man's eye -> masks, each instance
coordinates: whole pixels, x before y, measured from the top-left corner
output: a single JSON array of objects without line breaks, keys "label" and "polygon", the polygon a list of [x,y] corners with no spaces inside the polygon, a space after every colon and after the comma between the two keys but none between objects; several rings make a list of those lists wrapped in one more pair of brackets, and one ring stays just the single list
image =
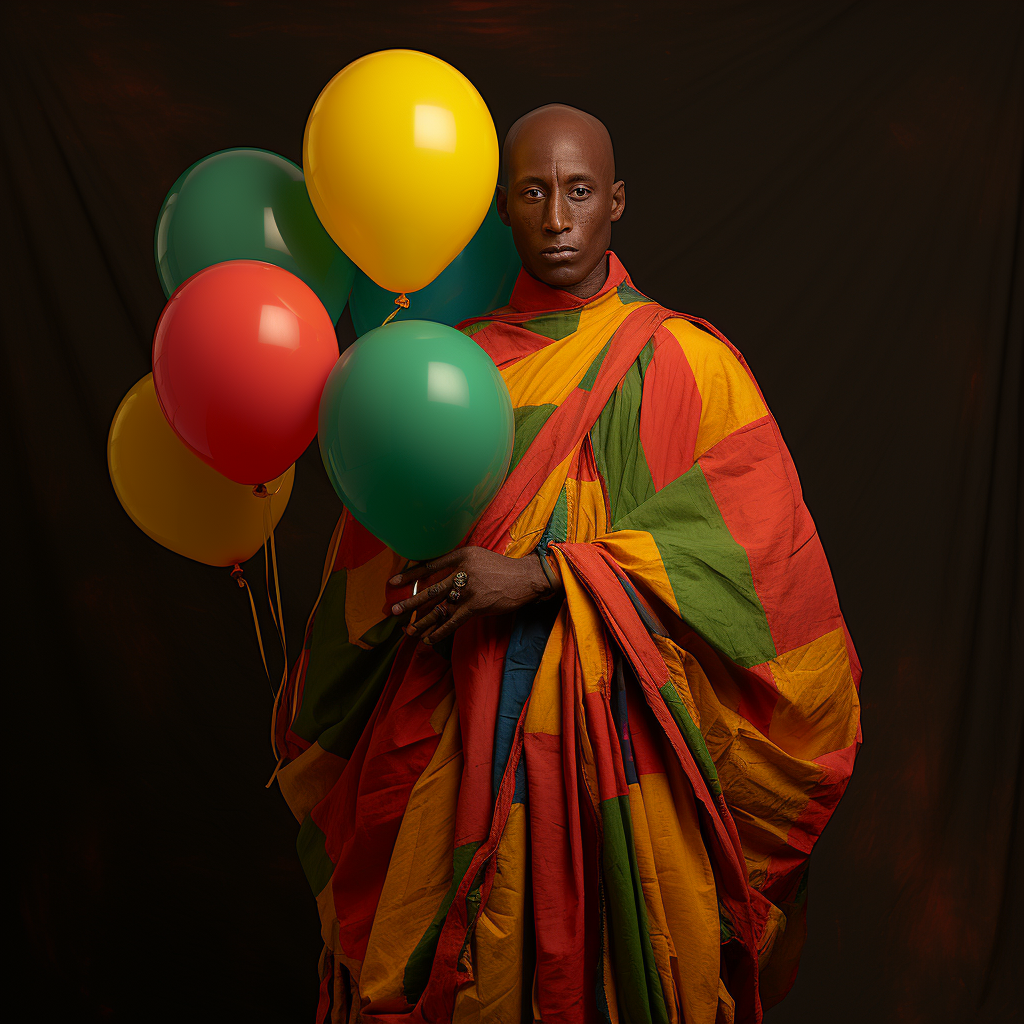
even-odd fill
[{"label": "man's eye", "polygon": [[524,195],[528,198],[534,199],[541,198],[541,193],[539,189],[535,188],[532,188],[525,191]]},{"label": "man's eye", "polygon": [[570,195],[576,198],[582,199],[589,195],[591,190],[584,186],[578,186],[572,190],[571,189]]}]

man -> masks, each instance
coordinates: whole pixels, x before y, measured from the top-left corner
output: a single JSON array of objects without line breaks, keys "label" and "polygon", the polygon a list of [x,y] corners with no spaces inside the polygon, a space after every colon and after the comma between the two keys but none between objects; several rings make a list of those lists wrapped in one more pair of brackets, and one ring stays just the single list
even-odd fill
[{"label": "man", "polygon": [[508,308],[462,325],[500,367],[516,408],[515,450],[505,484],[462,547],[427,564],[408,566],[345,514],[336,530],[304,649],[275,715],[282,791],[300,822],[299,853],[320,907],[325,945],[318,1021],[501,1022],[754,1022],[792,983],[802,938],[806,858],[846,785],[860,739],[856,685],[861,670],[841,616],[824,555],[780,434],[740,354],[707,323],[665,310],[638,292],[609,248],[611,227],[626,207],[607,130],[595,117],[554,104],[525,115],[507,135],[499,213],[510,226],[524,266]]}]

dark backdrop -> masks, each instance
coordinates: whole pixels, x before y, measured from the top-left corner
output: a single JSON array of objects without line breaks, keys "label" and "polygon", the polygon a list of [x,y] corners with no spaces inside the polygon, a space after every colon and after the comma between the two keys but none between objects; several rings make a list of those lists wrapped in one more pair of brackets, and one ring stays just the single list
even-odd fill
[{"label": "dark backdrop", "polygon": [[[122,395],[148,370],[152,331],[163,303],[152,261],[152,227],[166,189],[191,161],[226,146],[263,146],[300,161],[303,124],[318,91],[347,61],[395,45],[428,50],[457,66],[480,88],[502,134],[521,112],[561,99],[596,113],[610,126],[629,200],[614,243],[638,286],[668,306],[711,319],[744,351],[791,445],[863,663],[864,747],[849,791],[813,857],[809,942],[797,986],[769,1022],[1010,1022],[1021,1004],[1020,801],[1022,694],[1019,517],[1020,507],[1022,10],[1020,2],[610,2],[388,2],[58,3],[35,0],[2,7],[2,111],[4,504],[15,513],[3,541],[15,614],[6,643],[5,706],[11,774],[8,843],[16,854],[19,968],[4,1000],[28,1021],[311,1021],[317,988],[318,916],[292,851],[296,827],[276,790],[267,791],[269,701],[246,600],[227,574],[164,551],[135,528],[116,501],[104,464],[107,427]],[[338,505],[313,447],[299,462],[294,493],[278,534],[289,636],[296,651]]]}]

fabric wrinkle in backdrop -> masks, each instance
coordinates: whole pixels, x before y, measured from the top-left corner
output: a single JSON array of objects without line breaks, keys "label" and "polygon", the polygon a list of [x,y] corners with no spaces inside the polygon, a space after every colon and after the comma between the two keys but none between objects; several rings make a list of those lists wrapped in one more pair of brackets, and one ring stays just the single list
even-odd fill
[{"label": "fabric wrinkle in backdrop", "polygon": [[[164,302],[151,257],[153,224],[167,188],[194,159],[231,146],[260,146],[299,160],[304,120],[321,87],[347,62],[368,51],[399,45],[431,51],[466,73],[490,105],[500,136],[520,113],[554,99],[590,109],[609,124],[629,202],[613,243],[640,288],[664,304],[711,320],[745,353],[792,451],[861,658],[864,744],[849,790],[812,858],[808,942],[794,992],[765,1018],[771,1024],[1005,1022],[1019,1010],[1022,719],[1024,714],[1020,579],[1022,313],[1021,212],[1024,10],[1019,2],[644,2],[396,3],[252,2],[153,4],[9,2],[0,15],[3,402],[10,516],[4,555],[13,572],[7,692],[18,931],[14,1018],[29,1021],[309,1021],[314,1013],[318,919],[293,850],[295,825],[278,792],[266,790],[270,701],[246,601],[228,574],[166,552],[130,524],[107,479],[105,445],[110,418],[127,389],[148,371],[152,332]],[[290,648],[297,650],[339,507],[313,447],[299,460],[291,502],[277,534]],[[354,337],[346,311],[337,328],[343,345]],[[258,584],[263,566],[254,558],[246,574]]]}]

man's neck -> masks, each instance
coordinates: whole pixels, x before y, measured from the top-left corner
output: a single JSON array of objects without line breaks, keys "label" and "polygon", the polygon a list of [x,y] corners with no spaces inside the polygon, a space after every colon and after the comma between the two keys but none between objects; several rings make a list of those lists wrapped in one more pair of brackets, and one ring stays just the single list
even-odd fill
[{"label": "man's neck", "polygon": [[580,299],[587,300],[600,292],[607,280],[609,272],[609,262],[606,254],[591,273],[580,284],[560,289]]}]

